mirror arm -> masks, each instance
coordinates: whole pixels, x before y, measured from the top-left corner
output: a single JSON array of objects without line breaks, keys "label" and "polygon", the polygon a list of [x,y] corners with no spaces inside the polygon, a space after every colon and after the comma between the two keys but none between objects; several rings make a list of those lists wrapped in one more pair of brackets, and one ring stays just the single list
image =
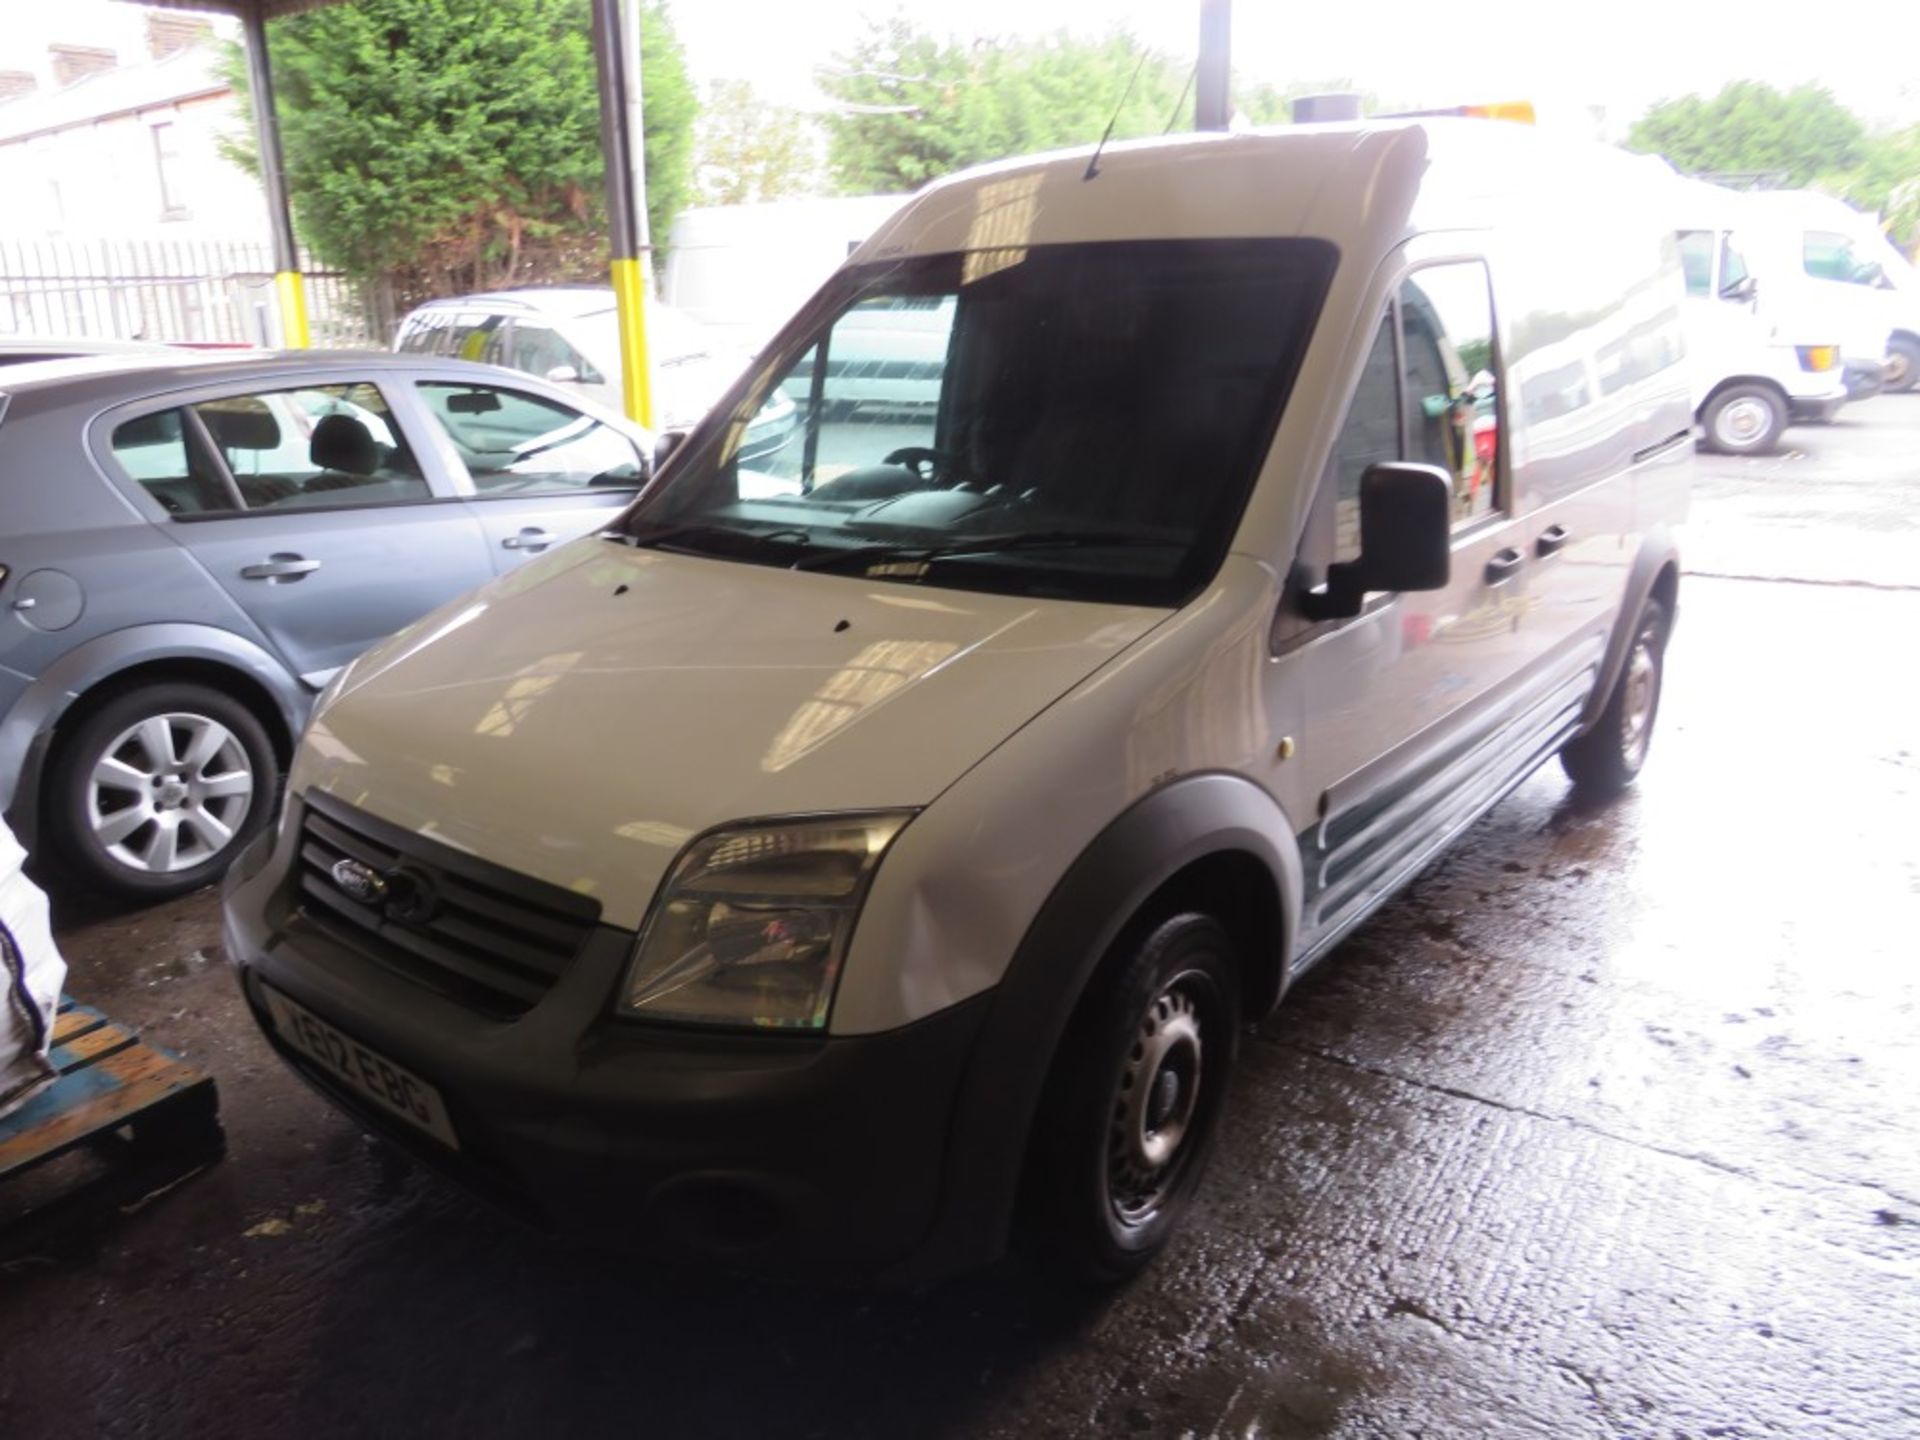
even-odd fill
[{"label": "mirror arm", "polygon": [[1298,609],[1304,618],[1314,621],[1350,618],[1361,612],[1367,590],[1363,564],[1359,560],[1328,565],[1326,585],[1317,589],[1301,591],[1298,596]]}]

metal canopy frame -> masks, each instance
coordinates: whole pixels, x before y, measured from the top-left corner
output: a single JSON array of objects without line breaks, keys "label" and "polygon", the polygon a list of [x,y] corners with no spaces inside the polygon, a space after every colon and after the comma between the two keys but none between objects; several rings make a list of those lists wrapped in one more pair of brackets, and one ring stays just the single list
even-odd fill
[{"label": "metal canopy frame", "polygon": [[[591,0],[593,45],[601,100],[601,129],[610,224],[611,276],[619,318],[624,404],[628,415],[643,425],[652,426],[651,368],[646,337],[645,303],[650,286],[640,115],[639,0]],[[304,283],[295,246],[273,87],[266,21],[347,3],[353,0],[130,0],[162,8],[228,15],[241,21],[244,32],[261,177],[269,205],[275,273],[283,342],[292,349],[310,346]]]}]

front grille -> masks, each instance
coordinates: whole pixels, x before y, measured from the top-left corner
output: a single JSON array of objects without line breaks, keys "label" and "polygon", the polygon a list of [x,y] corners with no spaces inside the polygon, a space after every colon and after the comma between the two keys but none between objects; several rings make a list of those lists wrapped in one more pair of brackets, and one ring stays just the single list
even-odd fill
[{"label": "front grille", "polygon": [[[475,858],[367,814],[322,792],[306,795],[298,865],[302,912],[312,921],[384,968],[481,1012],[504,1018],[518,1017],[539,1001],[567,969],[599,920],[598,901]],[[404,886],[409,905],[390,899],[366,904],[348,895],[332,877],[336,863],[355,859],[393,883],[396,897]],[[419,904],[422,893],[432,896],[431,904]]]}]

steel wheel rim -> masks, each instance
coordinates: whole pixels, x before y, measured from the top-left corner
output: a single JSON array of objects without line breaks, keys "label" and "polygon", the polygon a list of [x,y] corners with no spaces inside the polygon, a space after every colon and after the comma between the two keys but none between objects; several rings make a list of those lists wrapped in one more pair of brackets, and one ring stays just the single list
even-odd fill
[{"label": "steel wheel rim", "polygon": [[1196,990],[1206,982],[1198,972],[1188,971],[1169,981],[1145,1008],[1117,1078],[1109,1119],[1106,1155],[1108,1203],[1121,1226],[1134,1229],[1152,1220],[1184,1173],[1193,1150],[1207,1075],[1205,1063],[1206,1035]]},{"label": "steel wheel rim", "polygon": [[1622,714],[1622,755],[1630,768],[1637,769],[1643,763],[1650,744],[1653,717],[1658,695],[1658,664],[1650,634],[1643,633],[1637,640],[1629,660]]},{"label": "steel wheel rim", "polygon": [[1753,444],[1763,437],[1771,423],[1771,409],[1764,401],[1751,397],[1741,397],[1731,402],[1720,411],[1715,425],[1724,443],[1740,446]]},{"label": "steel wheel rim", "polygon": [[168,712],[147,717],[127,728],[101,751],[90,772],[86,794],[87,818],[93,838],[107,856],[126,868],[145,874],[175,874],[212,861],[233,842],[253,804],[255,780],[251,759],[236,733],[215,719],[188,712]]}]

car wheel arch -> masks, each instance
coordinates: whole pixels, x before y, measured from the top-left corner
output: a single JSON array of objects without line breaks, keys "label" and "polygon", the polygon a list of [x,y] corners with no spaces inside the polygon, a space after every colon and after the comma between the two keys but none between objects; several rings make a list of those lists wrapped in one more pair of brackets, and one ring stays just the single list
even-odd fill
[{"label": "car wheel arch", "polygon": [[288,763],[312,697],[268,651],[244,637],[200,625],[166,623],[132,627],[96,637],[72,649],[42,671],[0,721],[0,765],[14,767],[5,807],[9,824],[30,848],[36,840],[51,756],[63,731],[67,733],[93,709],[138,684],[182,680],[214,685],[247,706],[266,729],[282,767]]}]

